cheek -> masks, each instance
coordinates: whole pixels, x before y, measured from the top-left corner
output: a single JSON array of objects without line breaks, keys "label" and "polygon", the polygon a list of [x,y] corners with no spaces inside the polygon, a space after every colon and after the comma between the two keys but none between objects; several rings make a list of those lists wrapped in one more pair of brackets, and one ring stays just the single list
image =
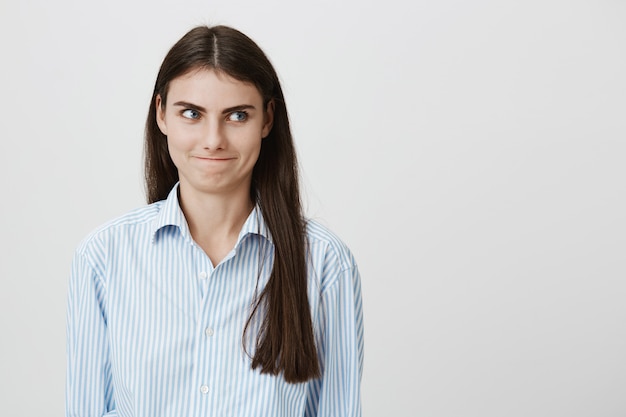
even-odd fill
[{"label": "cheek", "polygon": [[261,143],[259,143],[255,148],[251,149],[250,154],[250,165],[254,167],[258,161],[261,147]]},{"label": "cheek", "polygon": [[168,135],[167,141],[167,145],[168,151],[170,157],[177,169],[181,169],[185,165],[186,157],[185,155],[192,150],[192,146],[190,141],[181,138],[173,135]]},{"label": "cheek", "polygon": [[168,144],[168,148],[170,151],[170,155],[174,152],[182,152],[187,151],[192,149],[195,143],[194,134],[193,130],[181,128],[176,126],[172,127],[170,125],[169,129],[169,133],[167,137]]},{"label": "cheek", "polygon": [[250,126],[250,128],[234,130],[227,132],[227,141],[233,149],[236,149],[240,154],[245,155],[249,158],[252,158],[256,160],[260,151],[262,140],[260,133],[260,129],[256,126]]},{"label": "cheek", "polygon": [[241,148],[243,152],[256,162],[258,158],[260,151],[262,142],[261,138],[253,137],[255,138],[248,137],[243,143],[242,148]]}]

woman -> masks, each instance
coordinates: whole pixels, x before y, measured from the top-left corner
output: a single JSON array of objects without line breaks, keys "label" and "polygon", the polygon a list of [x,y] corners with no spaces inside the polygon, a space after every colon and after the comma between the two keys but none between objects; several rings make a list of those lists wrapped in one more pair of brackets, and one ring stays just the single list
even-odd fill
[{"label": "woman", "polygon": [[98,228],[80,244],[75,255],[69,289],[68,318],[68,370],[66,407],[68,416],[223,416],[360,416],[360,385],[363,355],[362,316],[359,273],[349,250],[323,226],[303,218],[299,194],[297,163],[283,95],[276,73],[265,55],[251,39],[230,27],[196,27],[179,40],[166,55],[157,78],[146,124],[145,153],[146,184],[149,204]]}]

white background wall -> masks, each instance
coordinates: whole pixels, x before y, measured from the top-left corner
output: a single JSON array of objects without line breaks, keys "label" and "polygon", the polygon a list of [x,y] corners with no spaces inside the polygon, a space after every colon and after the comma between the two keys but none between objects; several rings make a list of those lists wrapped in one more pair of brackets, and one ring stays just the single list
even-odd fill
[{"label": "white background wall", "polygon": [[363,387],[365,416],[626,416],[626,71],[626,2],[616,0],[332,1],[136,1],[1,1],[0,6],[0,243],[0,414],[8,416],[59,416],[63,411],[65,352],[65,291],[73,248],[95,226],[143,203],[141,156],[143,123],[158,66],[170,46],[195,24],[229,24],[246,32],[264,48],[282,76],[301,160],[309,215],[324,220],[354,251],[362,272],[366,327],[366,363]]}]

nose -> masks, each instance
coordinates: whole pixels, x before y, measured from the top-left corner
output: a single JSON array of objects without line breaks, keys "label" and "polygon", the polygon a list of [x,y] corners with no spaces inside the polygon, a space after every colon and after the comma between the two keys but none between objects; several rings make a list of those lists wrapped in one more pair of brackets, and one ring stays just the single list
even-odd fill
[{"label": "nose", "polygon": [[219,120],[212,120],[207,123],[203,133],[203,137],[202,144],[205,149],[213,151],[223,149],[225,145],[225,135],[223,127]]}]

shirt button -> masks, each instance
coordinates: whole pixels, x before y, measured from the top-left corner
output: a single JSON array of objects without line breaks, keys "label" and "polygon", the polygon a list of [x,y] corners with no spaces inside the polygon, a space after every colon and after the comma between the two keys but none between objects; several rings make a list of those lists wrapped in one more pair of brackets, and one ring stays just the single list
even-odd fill
[{"label": "shirt button", "polygon": [[207,337],[212,337],[214,334],[214,330],[212,328],[208,327],[205,329],[205,333]]},{"label": "shirt button", "polygon": [[206,279],[207,277],[207,273],[204,271],[203,271],[199,273],[199,278],[202,279]]},{"label": "shirt button", "polygon": [[209,391],[209,387],[206,385],[202,385],[200,388],[201,393],[203,394],[207,394]]}]

